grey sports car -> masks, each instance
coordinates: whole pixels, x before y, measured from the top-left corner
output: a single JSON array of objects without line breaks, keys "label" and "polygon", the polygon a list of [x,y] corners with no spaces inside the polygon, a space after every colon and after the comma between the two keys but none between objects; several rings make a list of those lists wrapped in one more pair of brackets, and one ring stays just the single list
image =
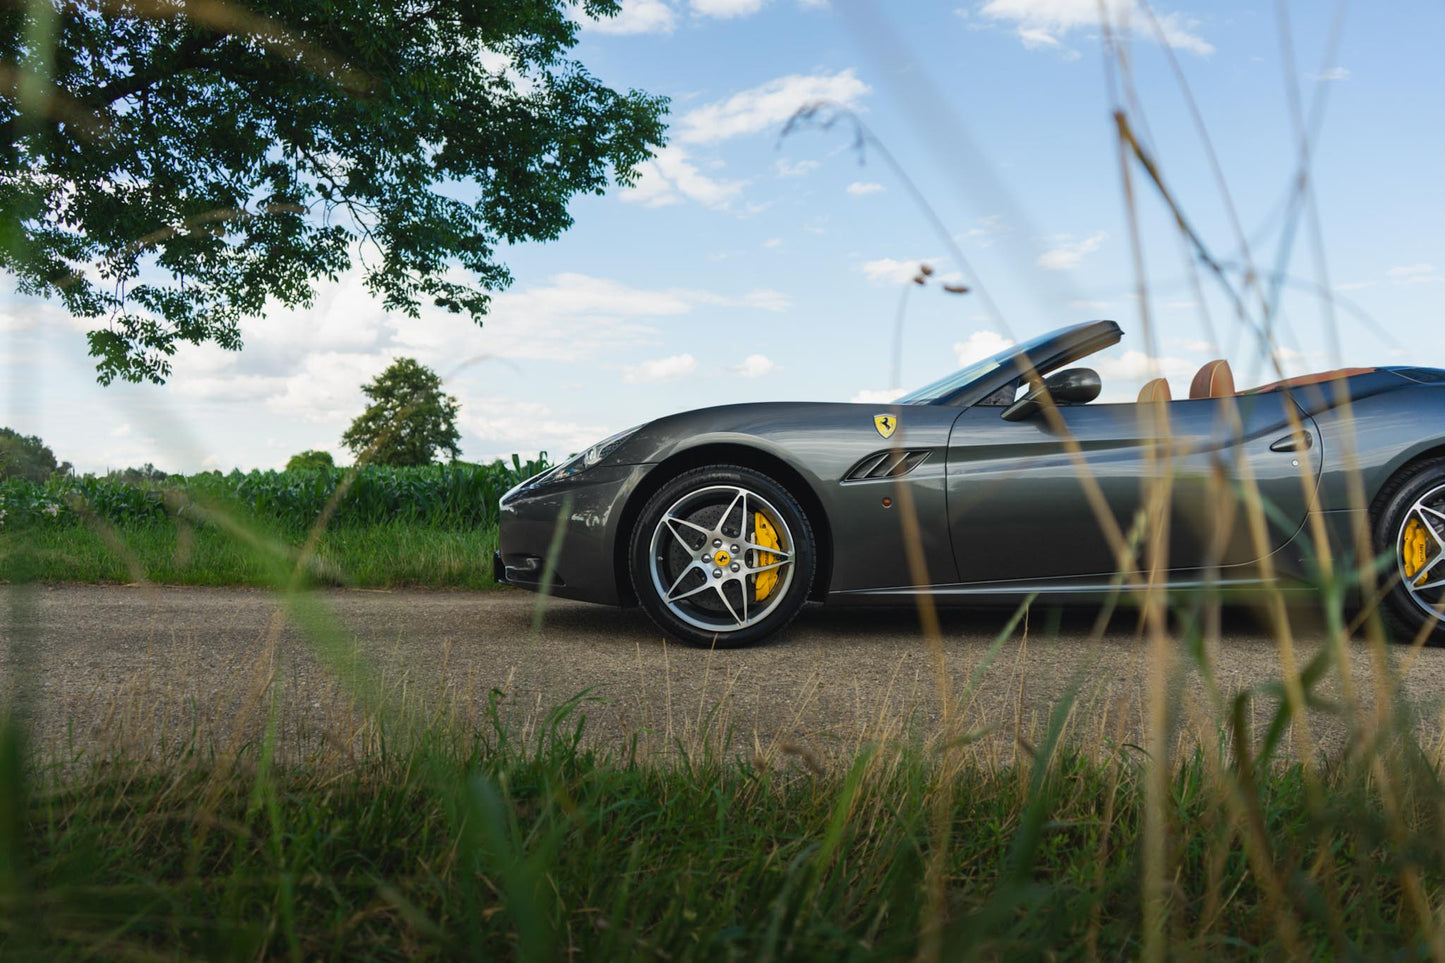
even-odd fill
[{"label": "grey sports car", "polygon": [[1119,342],[1123,333],[1113,321],[1095,321],[1056,330],[1013,347],[885,405],[773,402],[713,407],[667,416],[611,437],[505,493],[494,569],[498,581],[613,606],[639,604],[667,635],[689,644],[735,646],[755,642],[787,625],[806,602],[915,604],[920,593],[941,602],[995,603],[1035,593],[1069,603],[1104,598],[1151,568],[1172,590],[1213,586],[1228,590],[1316,585],[1324,546],[1334,558],[1377,558],[1384,613],[1397,636],[1440,635],[1445,579],[1445,370],[1416,367],[1348,368],[1237,391],[1227,361],[1211,361],[1192,379],[1187,399],[1173,400],[1163,378],[1147,383],[1135,404],[1094,403],[1102,387],[1096,371],[1069,365]]}]

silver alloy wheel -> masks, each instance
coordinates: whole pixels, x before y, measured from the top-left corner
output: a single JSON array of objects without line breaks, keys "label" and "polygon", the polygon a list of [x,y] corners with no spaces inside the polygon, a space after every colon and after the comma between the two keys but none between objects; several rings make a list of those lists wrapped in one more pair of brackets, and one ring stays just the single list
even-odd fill
[{"label": "silver alloy wheel", "polygon": [[[649,547],[649,573],[658,597],[675,617],[701,630],[722,634],[739,631],[766,619],[785,598],[793,577],[795,542],[781,512],[760,494],[738,486],[719,485],[700,488],[681,497],[664,512],[654,530]],[[755,514],[761,514],[778,535],[778,548],[756,543]],[[777,582],[762,601],[749,598],[754,594],[757,576],[773,571],[780,573]]]},{"label": "silver alloy wheel", "polygon": [[[1440,564],[1445,557],[1445,485],[1440,485],[1423,494],[1405,514],[1400,524],[1397,539],[1397,565],[1402,582],[1417,605],[1431,617],[1440,618],[1445,603],[1445,564]],[[1415,549],[1411,544],[1412,522],[1424,530],[1417,537],[1425,541],[1423,558],[1420,565],[1410,571],[1410,555]]]}]

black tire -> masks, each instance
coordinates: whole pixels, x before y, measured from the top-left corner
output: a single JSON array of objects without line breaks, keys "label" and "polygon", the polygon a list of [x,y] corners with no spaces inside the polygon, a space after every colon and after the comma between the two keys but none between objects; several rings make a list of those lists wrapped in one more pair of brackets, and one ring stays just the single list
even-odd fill
[{"label": "black tire", "polygon": [[[630,535],[629,570],[637,599],[650,618],[672,639],[697,647],[733,648],[753,644],[779,631],[794,619],[809,596],[816,568],[816,548],[811,526],[796,499],[784,486],[758,471],[738,466],[716,465],[690,470],[667,482],[644,506]],[[771,539],[778,553],[770,554],[756,546]],[[766,572],[777,573],[767,582]],[[760,514],[768,526],[756,521]]]},{"label": "black tire", "polygon": [[[1419,563],[1404,556],[1407,530],[1413,516],[1416,526],[1428,521],[1435,537],[1417,528],[1413,535],[1427,545],[1426,570],[1416,568],[1415,583],[1424,578],[1426,587],[1445,577],[1445,559],[1435,565],[1435,560],[1445,552],[1445,514],[1437,518],[1429,509],[1435,505],[1445,512],[1445,458],[1436,458],[1409,466],[1390,479],[1377,496],[1373,516],[1373,535],[1377,556],[1383,555],[1394,561],[1380,573],[1381,586],[1387,589],[1381,608],[1382,616],[1396,641],[1411,643],[1430,625],[1426,641],[1433,645],[1445,644],[1445,623],[1430,608],[1445,603],[1445,584],[1433,589],[1413,589],[1406,566]],[[1426,505],[1424,513],[1415,509],[1417,503]]]}]

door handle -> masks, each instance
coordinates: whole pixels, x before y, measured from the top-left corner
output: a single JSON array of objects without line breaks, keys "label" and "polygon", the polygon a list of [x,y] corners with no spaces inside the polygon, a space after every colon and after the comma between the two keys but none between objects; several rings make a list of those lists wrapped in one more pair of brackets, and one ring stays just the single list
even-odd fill
[{"label": "door handle", "polygon": [[1313,436],[1305,431],[1298,434],[1292,433],[1276,440],[1269,446],[1271,451],[1278,452],[1295,452],[1311,448],[1313,444]]}]

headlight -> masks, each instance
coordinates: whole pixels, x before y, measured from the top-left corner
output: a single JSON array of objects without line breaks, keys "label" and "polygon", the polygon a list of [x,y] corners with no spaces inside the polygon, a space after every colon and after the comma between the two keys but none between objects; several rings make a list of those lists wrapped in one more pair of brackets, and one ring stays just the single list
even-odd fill
[{"label": "headlight", "polygon": [[558,467],[553,477],[558,479],[570,476],[594,466],[621,446],[640,426],[635,426],[611,436],[595,444]]}]

